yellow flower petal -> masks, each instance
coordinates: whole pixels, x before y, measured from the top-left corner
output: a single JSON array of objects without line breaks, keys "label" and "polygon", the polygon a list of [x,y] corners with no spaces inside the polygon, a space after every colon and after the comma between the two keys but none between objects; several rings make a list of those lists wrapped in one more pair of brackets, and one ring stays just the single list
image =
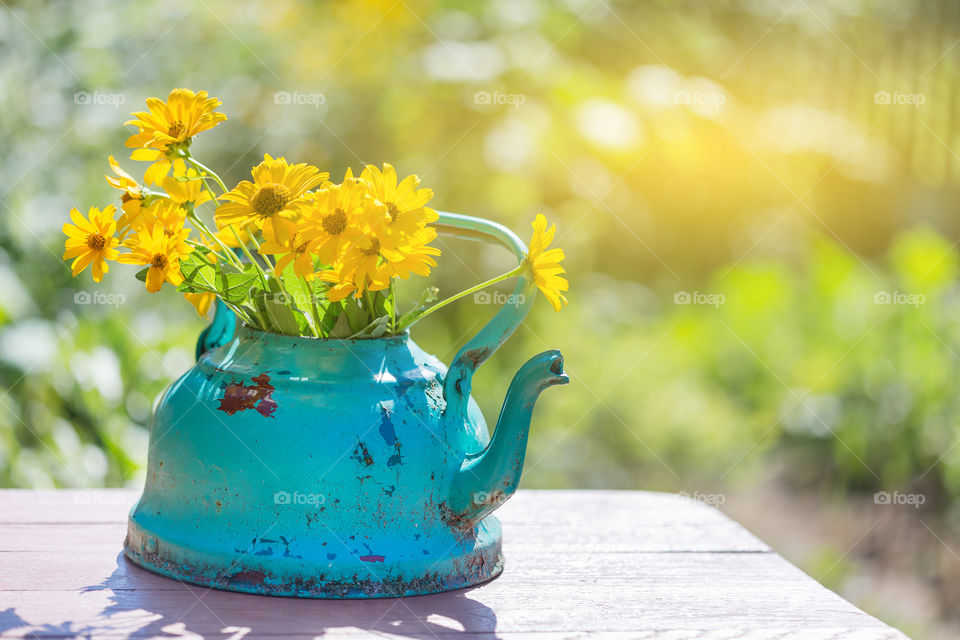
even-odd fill
[{"label": "yellow flower petal", "polygon": [[566,273],[560,262],[566,257],[560,248],[547,249],[554,239],[556,229],[554,225],[549,226],[546,217],[542,214],[538,214],[532,224],[533,232],[525,262],[530,270],[532,278],[538,288],[550,302],[556,312],[568,301],[562,293],[570,288],[567,280],[560,275]]}]

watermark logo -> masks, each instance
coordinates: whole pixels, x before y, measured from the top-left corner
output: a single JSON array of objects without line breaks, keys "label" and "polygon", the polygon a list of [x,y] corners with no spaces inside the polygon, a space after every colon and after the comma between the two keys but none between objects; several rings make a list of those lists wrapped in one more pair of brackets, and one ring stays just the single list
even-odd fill
[{"label": "watermark logo", "polygon": [[913,93],[908,93],[897,91],[892,92],[884,91],[879,91],[874,94],[874,103],[878,105],[910,105],[917,109],[926,102],[926,98],[925,94]]},{"label": "watermark logo", "polygon": [[680,305],[708,305],[716,308],[725,303],[725,295],[716,293],[705,293],[697,291],[691,292],[683,291],[679,291],[674,294],[674,303]]},{"label": "watermark logo", "polygon": [[518,109],[526,100],[525,94],[519,94],[503,93],[499,91],[479,91],[474,94],[474,103],[478,105],[510,105]]},{"label": "watermark logo", "polygon": [[73,94],[74,104],[81,105],[107,105],[117,108],[124,104],[126,100],[126,95],[118,93],[107,93],[96,91],[92,92],[82,91],[78,91]]},{"label": "watermark logo", "polygon": [[487,305],[492,304],[500,306],[510,305],[516,307],[524,303],[527,300],[523,294],[506,294],[502,292],[496,292],[479,291],[474,294],[474,303],[480,305]]},{"label": "watermark logo", "polygon": [[79,505],[111,505],[116,506],[125,503],[124,497],[122,493],[113,491],[93,490],[85,490],[74,493],[73,498],[74,504]]},{"label": "watermark logo", "polygon": [[117,307],[125,303],[125,296],[122,294],[108,294],[98,291],[77,291],[74,295],[74,305],[107,305]]},{"label": "watermark logo", "polygon": [[922,294],[910,294],[898,291],[889,292],[887,291],[879,291],[874,294],[874,303],[878,305],[907,305],[916,308],[925,303],[925,296]]},{"label": "watermark logo", "polygon": [[320,296],[314,295],[304,292],[292,292],[283,291],[266,293],[263,296],[266,301],[282,305],[293,305],[301,309],[309,309],[314,303],[319,304],[324,302]]},{"label": "watermark logo", "polygon": [[878,505],[908,505],[918,509],[926,500],[925,494],[916,494],[902,493],[896,490],[892,493],[885,491],[879,491],[874,494],[874,503]]},{"label": "watermark logo", "polygon": [[726,95],[718,92],[703,92],[695,91],[691,92],[687,91],[682,91],[674,94],[674,103],[681,105],[685,105],[710,106],[718,110],[726,101]]},{"label": "watermark logo", "polygon": [[325,95],[321,93],[302,92],[296,91],[291,92],[285,91],[274,92],[274,103],[280,105],[309,105],[318,108],[325,103]]},{"label": "watermark logo", "polygon": [[274,505],[301,505],[318,506],[324,504],[326,500],[325,494],[307,493],[302,493],[298,491],[291,492],[285,491],[278,491],[273,496]]},{"label": "watermark logo", "polygon": [[487,492],[482,491],[480,492],[476,492],[473,496],[473,503],[476,505],[493,505],[498,506],[503,504],[509,497],[502,491]]},{"label": "watermark logo", "polygon": [[696,491],[692,493],[681,491],[679,495],[703,504],[717,508],[724,504],[726,499],[724,494],[709,494]]}]

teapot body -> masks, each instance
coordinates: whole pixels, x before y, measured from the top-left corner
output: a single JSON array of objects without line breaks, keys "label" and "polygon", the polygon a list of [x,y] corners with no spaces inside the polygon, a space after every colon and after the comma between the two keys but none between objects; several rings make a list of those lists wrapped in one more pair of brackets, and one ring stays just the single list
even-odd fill
[{"label": "teapot body", "polygon": [[407,335],[368,340],[325,340],[277,335],[241,328],[230,341],[204,354],[194,367],[167,389],[157,406],[151,428],[147,478],[143,495],[131,514],[125,553],[138,564],[181,580],[226,589],[274,595],[350,598],[403,596],[443,591],[484,582],[501,572],[500,524],[490,515],[477,520],[463,517],[448,504],[451,485],[466,456],[486,448],[490,435],[475,402],[469,400],[466,420],[454,424],[443,420],[445,365],[419,348]]},{"label": "teapot body", "polygon": [[[373,339],[339,340],[279,335],[237,327],[237,317],[218,299],[212,324],[201,334],[197,347],[198,363],[165,391],[153,414],[145,491],[130,515],[124,553],[143,567],[180,580],[225,589],[271,595],[340,598],[393,597],[431,593],[479,584],[502,571],[501,534],[498,521],[490,514],[518,489],[532,415],[538,395],[546,388],[568,383],[559,350],[536,354],[519,369],[508,387],[492,438],[470,391],[473,372],[507,340],[529,311],[537,289],[527,270],[520,270],[511,304],[504,305],[455,355],[449,369],[410,340],[407,334]],[[438,211],[438,232],[504,245],[523,265],[528,248],[509,229],[485,219]]]}]

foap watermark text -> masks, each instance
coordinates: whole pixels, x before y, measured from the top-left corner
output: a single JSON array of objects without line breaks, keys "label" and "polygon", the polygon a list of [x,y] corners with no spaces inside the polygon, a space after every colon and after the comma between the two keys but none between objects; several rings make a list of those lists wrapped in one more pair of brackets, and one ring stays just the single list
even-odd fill
[{"label": "foap watermark text", "polygon": [[317,493],[305,493],[297,491],[290,492],[286,491],[278,491],[273,496],[274,505],[299,505],[316,506],[324,504],[326,500],[326,495]]},{"label": "foap watermark text", "polygon": [[717,293],[707,293],[696,291],[692,292],[684,291],[679,291],[674,294],[674,303],[680,305],[708,305],[716,308],[725,303],[725,295]]},{"label": "foap watermark text", "polygon": [[514,293],[508,294],[496,291],[491,292],[483,291],[479,291],[474,294],[474,303],[480,305],[487,305],[491,304],[501,306],[509,305],[517,307],[525,302],[526,298],[523,294],[518,294]]},{"label": "foap watermark text", "polygon": [[115,293],[105,293],[98,291],[78,291],[74,293],[74,304],[79,305],[107,305],[117,307],[125,303],[126,299],[123,294]]},{"label": "foap watermark text", "polygon": [[318,108],[325,103],[325,94],[314,92],[305,92],[295,91],[291,92],[285,91],[279,91],[274,93],[274,103],[280,105],[306,105]]},{"label": "foap watermark text", "polygon": [[699,491],[694,491],[693,493],[682,491],[678,495],[688,498],[697,502],[718,508],[725,503],[725,494],[715,494],[703,493]]},{"label": "foap watermark text", "polygon": [[474,94],[474,103],[478,105],[510,105],[518,109],[526,100],[525,94],[517,94],[505,93],[498,91],[479,91]]},{"label": "foap watermark text", "polygon": [[888,291],[879,291],[874,294],[874,303],[880,305],[903,305],[912,306],[916,309],[926,301],[924,294],[914,294],[897,291],[890,292]]},{"label": "foap watermark text", "polygon": [[874,494],[874,503],[878,505],[906,505],[918,508],[926,502],[926,495],[919,493],[904,493],[897,491],[891,492],[883,491],[879,491]]},{"label": "foap watermark text", "polygon": [[879,91],[874,94],[874,103],[878,105],[908,105],[917,108],[926,103],[926,95],[918,93],[909,93],[897,91],[890,92],[888,91]]},{"label": "foap watermark text", "polygon": [[105,105],[118,108],[126,102],[126,95],[119,93],[109,93],[97,91],[90,92],[86,91],[78,91],[73,94],[74,105]]}]

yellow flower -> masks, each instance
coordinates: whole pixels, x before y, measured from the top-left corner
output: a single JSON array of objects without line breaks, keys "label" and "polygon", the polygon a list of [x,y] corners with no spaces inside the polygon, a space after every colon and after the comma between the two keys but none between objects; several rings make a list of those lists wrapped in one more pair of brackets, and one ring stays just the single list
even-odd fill
[{"label": "yellow flower", "polygon": [[194,169],[190,169],[182,176],[166,176],[163,181],[163,188],[171,200],[181,205],[188,205],[192,208],[211,200],[210,192],[204,187],[202,179]]},{"label": "yellow flower", "polygon": [[135,149],[131,154],[132,160],[153,162],[145,171],[144,178],[148,184],[162,185],[163,179],[170,173],[171,167],[175,174],[186,172],[186,163],[181,157],[166,151],[150,148]]},{"label": "yellow flower", "polygon": [[149,110],[132,114],[135,118],[125,122],[139,127],[139,132],[129,137],[125,144],[136,150],[131,154],[132,159],[153,162],[144,175],[149,184],[160,184],[172,166],[179,170],[185,168],[181,155],[190,144],[194,136],[226,120],[226,115],[213,110],[222,103],[217,99],[208,97],[204,90],[197,93],[187,89],[173,89],[165,102],[157,98],[148,98],[146,102]]},{"label": "yellow flower", "polygon": [[547,249],[554,237],[556,228],[554,224],[549,227],[544,214],[538,214],[532,224],[534,232],[524,262],[530,270],[535,284],[551,303],[556,311],[560,311],[562,304],[568,303],[562,292],[568,291],[569,283],[562,275],[566,272],[560,263],[565,257],[562,248]]},{"label": "yellow flower", "polygon": [[351,274],[341,264],[320,273],[321,280],[333,284],[325,293],[328,300],[332,302],[337,302],[358,291]]},{"label": "yellow flower", "polygon": [[103,275],[110,269],[105,260],[118,258],[118,241],[114,236],[117,224],[113,217],[116,210],[115,205],[109,205],[101,211],[95,207],[91,207],[86,220],[75,207],[70,213],[73,224],[63,224],[63,231],[68,237],[65,244],[64,260],[73,258],[72,271],[74,278],[91,263],[93,277],[96,282],[102,281]]},{"label": "yellow flower", "polygon": [[118,221],[118,228],[122,233],[130,226],[140,213],[147,190],[142,186],[131,176],[122,169],[111,154],[107,159],[111,169],[117,177],[105,175],[106,180],[109,185],[123,192],[121,196],[121,208],[124,213]]},{"label": "yellow flower", "polygon": [[216,209],[215,218],[218,228],[235,225],[239,228],[245,228],[251,225],[261,230],[265,221],[280,217],[296,220],[305,204],[305,195],[307,191],[327,179],[329,174],[307,164],[288,165],[283,157],[274,158],[265,154],[264,161],[252,169],[253,182],[244,180],[220,198],[229,201]]},{"label": "yellow flower", "polygon": [[352,293],[359,299],[365,291],[380,291],[389,287],[392,274],[387,262],[382,259],[379,241],[373,235],[365,235],[356,243],[348,247],[339,261],[333,265],[331,269],[321,272],[320,279],[335,284],[326,294],[331,301],[337,301]]},{"label": "yellow flower", "polygon": [[433,191],[427,188],[419,189],[420,179],[415,175],[408,176],[398,183],[396,171],[392,165],[384,163],[382,170],[373,165],[367,165],[360,177],[369,184],[373,194],[386,208],[388,214],[374,230],[378,239],[384,247],[395,248],[406,242],[409,236],[418,232],[428,224],[437,220],[439,214],[424,205],[433,197]]},{"label": "yellow flower", "polygon": [[373,291],[385,289],[389,286],[389,276],[386,266],[381,260],[379,239],[372,236],[366,236],[346,252],[342,259],[344,273],[351,276],[357,289],[355,294],[358,298],[365,289]]},{"label": "yellow flower", "polygon": [[422,276],[428,276],[431,268],[438,266],[433,257],[441,254],[440,249],[426,245],[436,237],[436,231],[432,228],[426,228],[411,238],[411,242],[399,250],[391,250],[381,247],[381,253],[387,261],[386,267],[390,276],[408,279],[411,273]]},{"label": "yellow flower", "polygon": [[[298,233],[294,229],[295,223],[286,219],[278,217],[275,222],[268,221],[263,228],[264,241],[259,248],[259,253],[263,255],[281,255],[275,266],[275,274],[278,278],[290,262],[294,262],[294,271],[297,276],[313,280],[315,273],[313,256],[309,250],[308,242]],[[283,228],[278,232],[278,226]]]},{"label": "yellow flower", "polygon": [[148,147],[164,149],[177,144],[188,143],[192,137],[215,126],[228,118],[225,114],[213,111],[222,103],[217,98],[209,98],[206,91],[194,92],[188,89],[172,89],[166,102],[154,97],[145,100],[149,111],[132,113],[135,118],[124,123],[135,125],[139,128],[139,132],[127,139],[126,146],[134,148],[143,148]]},{"label": "yellow flower", "polygon": [[147,291],[156,292],[160,290],[164,282],[169,282],[175,286],[181,284],[183,279],[180,269],[180,261],[188,256],[191,251],[181,251],[178,239],[167,235],[161,224],[155,224],[151,230],[143,229],[138,231],[137,235],[127,240],[124,244],[132,251],[118,256],[118,261],[127,264],[149,265],[146,281]]},{"label": "yellow flower", "polygon": [[317,255],[323,264],[331,265],[337,262],[346,248],[360,239],[371,220],[386,215],[386,209],[370,196],[366,183],[352,178],[349,169],[342,185],[327,183],[309,199],[309,206],[305,209],[298,228],[302,237],[308,244],[310,251]]},{"label": "yellow flower", "polygon": [[216,297],[215,294],[208,292],[194,293],[184,292],[183,295],[186,300],[194,307],[201,318],[206,318],[209,312],[209,310]]},{"label": "yellow flower", "polygon": [[326,298],[333,302],[341,300],[353,293],[355,298],[360,298],[365,290],[376,291],[384,290],[389,287],[389,276],[383,264],[369,263],[361,264],[370,254],[364,255],[361,251],[348,262],[336,264],[330,269],[320,273],[320,279],[335,285],[326,291]]},{"label": "yellow flower", "polygon": [[135,229],[139,231],[150,231],[158,224],[163,230],[165,235],[176,243],[177,251],[181,253],[189,254],[191,250],[190,246],[186,241],[189,236],[190,230],[184,227],[186,212],[180,205],[173,201],[165,199],[159,199],[143,209],[136,222]]}]

